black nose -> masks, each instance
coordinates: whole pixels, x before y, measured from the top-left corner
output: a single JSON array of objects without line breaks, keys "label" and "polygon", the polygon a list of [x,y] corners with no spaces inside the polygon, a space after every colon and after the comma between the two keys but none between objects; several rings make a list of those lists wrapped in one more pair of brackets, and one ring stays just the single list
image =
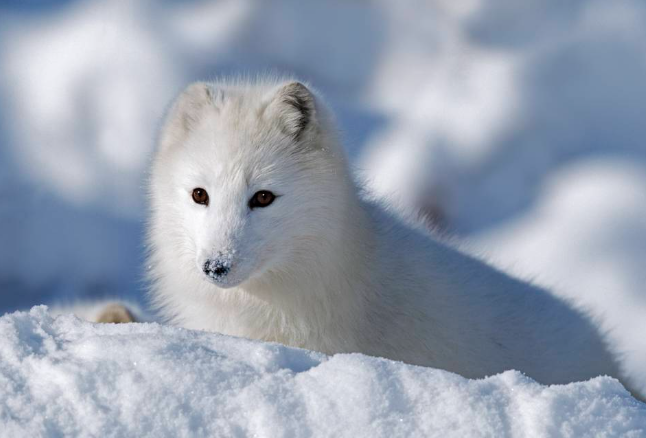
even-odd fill
[{"label": "black nose", "polygon": [[214,260],[208,260],[204,263],[203,268],[203,272],[207,275],[213,278],[217,278],[222,277],[227,275],[230,269],[229,263],[221,260],[216,259]]}]

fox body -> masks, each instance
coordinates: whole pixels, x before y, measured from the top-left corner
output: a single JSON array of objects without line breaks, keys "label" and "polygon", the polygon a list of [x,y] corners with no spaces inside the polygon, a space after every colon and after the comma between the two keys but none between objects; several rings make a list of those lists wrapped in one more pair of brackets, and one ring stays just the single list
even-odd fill
[{"label": "fox body", "polygon": [[168,319],[176,325],[291,345],[328,353],[356,352],[449,370],[467,377],[481,377],[514,368],[544,383],[559,383],[585,379],[601,374],[618,375],[615,364],[597,330],[584,314],[542,289],[513,278],[437,240],[421,228],[407,225],[378,202],[369,200],[353,178],[330,112],[313,89],[293,80],[261,79],[192,84],[179,96],[169,112],[159,140],[150,178],[151,214],[148,237],[153,300]]}]

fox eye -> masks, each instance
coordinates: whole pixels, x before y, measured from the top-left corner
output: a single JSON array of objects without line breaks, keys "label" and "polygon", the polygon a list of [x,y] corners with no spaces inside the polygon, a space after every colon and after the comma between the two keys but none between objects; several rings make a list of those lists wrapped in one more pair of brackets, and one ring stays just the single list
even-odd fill
[{"label": "fox eye", "polygon": [[209,197],[207,191],[202,188],[195,188],[192,193],[192,199],[193,199],[195,203],[200,204],[207,206],[208,206],[209,201]]},{"label": "fox eye", "polygon": [[276,196],[270,191],[263,190],[255,193],[252,197],[249,202],[249,206],[251,209],[258,208],[263,208],[268,206],[275,200]]}]

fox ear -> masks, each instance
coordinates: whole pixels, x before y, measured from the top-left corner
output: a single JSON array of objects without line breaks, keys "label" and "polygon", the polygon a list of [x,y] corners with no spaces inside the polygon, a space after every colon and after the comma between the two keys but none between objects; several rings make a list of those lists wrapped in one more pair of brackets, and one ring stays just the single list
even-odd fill
[{"label": "fox ear", "polygon": [[172,105],[166,119],[162,133],[160,144],[162,149],[166,149],[179,142],[186,136],[191,129],[197,125],[204,113],[204,110],[209,106],[215,109],[219,103],[223,98],[223,94],[221,90],[214,90],[209,84],[202,82],[198,82],[190,85],[180,94]]},{"label": "fox ear", "polygon": [[277,90],[273,92],[266,110],[267,115],[280,121],[282,130],[295,140],[299,140],[307,128],[312,125],[315,118],[315,100],[314,96],[306,86],[299,82],[291,82],[281,86]]}]

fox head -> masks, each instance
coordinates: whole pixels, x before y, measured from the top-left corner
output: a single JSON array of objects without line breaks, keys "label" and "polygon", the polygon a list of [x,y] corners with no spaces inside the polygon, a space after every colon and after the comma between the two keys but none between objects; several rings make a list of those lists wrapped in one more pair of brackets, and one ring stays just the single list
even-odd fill
[{"label": "fox head", "polygon": [[213,83],[196,83],[188,87],[173,104],[163,127],[151,174],[152,223],[150,240],[153,252],[165,252],[161,259],[169,266],[155,266],[156,270],[183,269],[220,288],[235,287],[270,272],[279,275],[289,275],[289,270],[312,257],[312,243],[325,246],[325,241],[334,238],[334,223],[343,217],[340,206],[348,191],[349,179],[342,150],[338,146],[325,109],[312,91],[299,82],[286,81],[260,85]]}]

